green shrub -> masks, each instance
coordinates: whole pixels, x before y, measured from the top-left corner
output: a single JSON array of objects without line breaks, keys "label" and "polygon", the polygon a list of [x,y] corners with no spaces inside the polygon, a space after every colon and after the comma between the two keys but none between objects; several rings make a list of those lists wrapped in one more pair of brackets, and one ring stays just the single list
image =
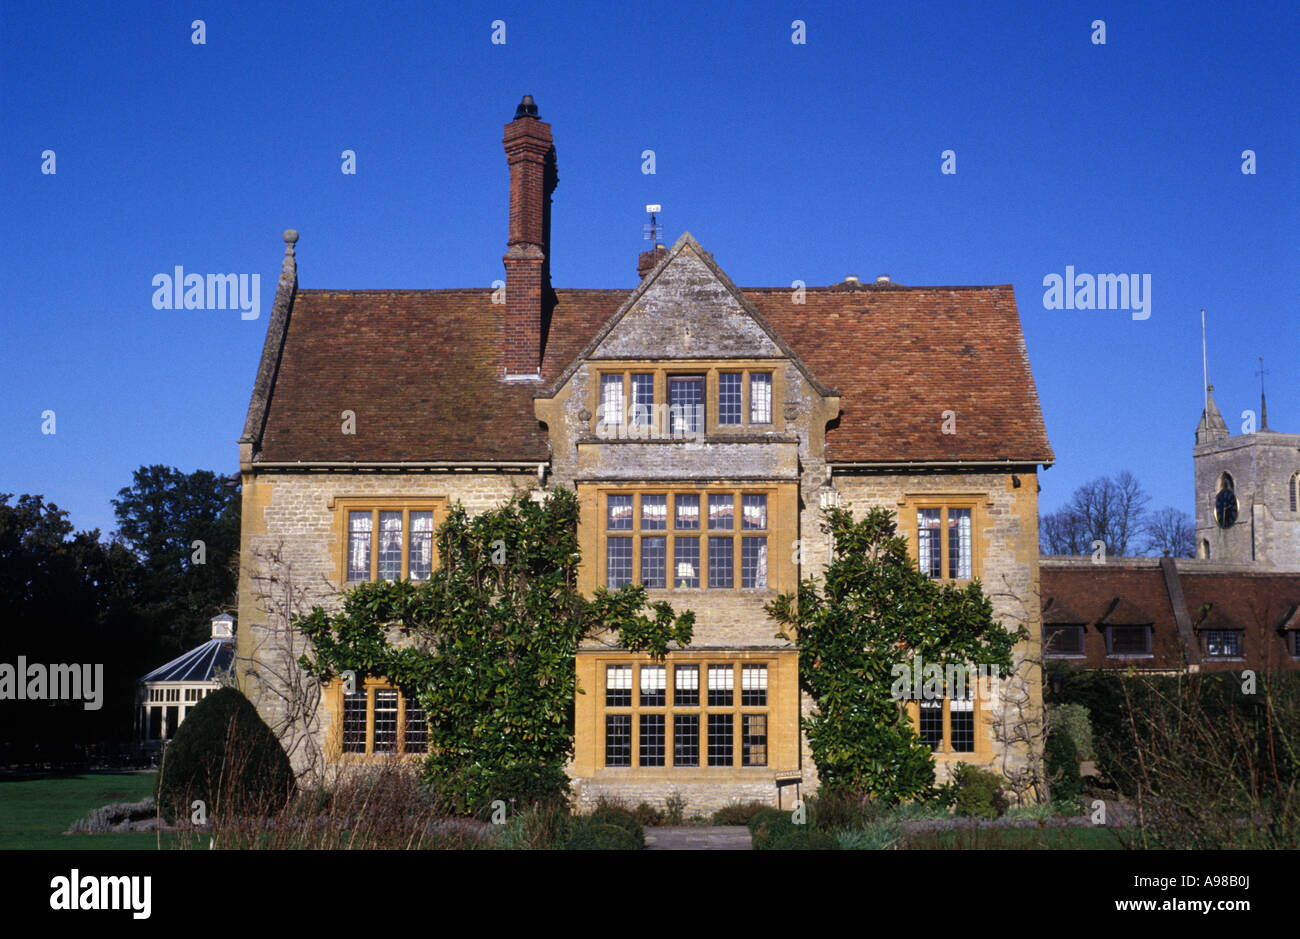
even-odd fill
[{"label": "green shrub", "polygon": [[717,826],[747,825],[756,814],[771,808],[770,804],[754,801],[746,803],[732,803],[714,812],[711,818],[711,824]]},{"label": "green shrub", "polygon": [[1068,732],[1060,726],[1049,732],[1045,748],[1044,765],[1052,800],[1056,802],[1075,802],[1084,789],[1077,760],[1078,751],[1075,743]]},{"label": "green shrub", "polygon": [[211,693],[190,710],[165,751],[156,789],[159,806],[169,819],[190,818],[192,801],[203,800],[209,819],[221,812],[237,816],[270,815],[284,808],[296,788],[291,763],[278,739],[250,702],[234,688],[223,688]]},{"label": "green shrub", "polygon": [[664,812],[645,802],[641,802],[632,810],[632,814],[636,821],[643,827],[656,827],[664,824]]},{"label": "green shrub", "polygon": [[958,815],[989,818],[1001,817],[1010,804],[1002,791],[1003,779],[995,773],[964,763],[959,763],[952,774],[956,789],[955,808]]},{"label": "green shrub", "polygon": [[765,809],[752,817],[748,824],[751,835],[752,845],[755,850],[767,850],[773,848],[775,841],[786,834],[802,829],[804,826],[794,825],[790,812],[776,809]]},{"label": "green shrub", "polygon": [[1076,748],[1076,758],[1080,761],[1092,761],[1096,756],[1093,740],[1092,722],[1088,708],[1079,703],[1064,703],[1048,707],[1050,724],[1068,733]]},{"label": "green shrub", "polygon": [[487,821],[492,815],[492,801],[501,800],[516,813],[531,805],[567,803],[570,788],[567,774],[559,767],[542,764],[516,764],[493,771],[485,767],[476,767],[459,775],[453,782],[442,786],[449,808],[462,800],[476,807],[473,815]]},{"label": "green shrub", "polygon": [[687,801],[678,791],[674,791],[665,799],[665,823],[669,825],[679,825],[683,824],[684,811],[687,805]]},{"label": "green shrub", "polygon": [[839,840],[829,832],[813,830],[805,830],[808,826],[791,826],[795,829],[785,833],[776,838],[770,846],[771,850],[840,850],[841,846]]},{"label": "green shrub", "polygon": [[626,831],[633,841],[636,848],[644,848],[644,830],[632,812],[624,808],[602,804],[586,819],[589,825],[610,825]]},{"label": "green shrub", "polygon": [[869,794],[839,789],[823,789],[814,797],[807,799],[810,823],[817,829],[828,831],[862,828],[879,816],[879,809],[874,799]]},{"label": "green shrub", "polygon": [[577,825],[565,845],[565,850],[636,850],[640,847],[632,835],[624,828],[616,825],[596,823],[589,820],[584,820]]}]

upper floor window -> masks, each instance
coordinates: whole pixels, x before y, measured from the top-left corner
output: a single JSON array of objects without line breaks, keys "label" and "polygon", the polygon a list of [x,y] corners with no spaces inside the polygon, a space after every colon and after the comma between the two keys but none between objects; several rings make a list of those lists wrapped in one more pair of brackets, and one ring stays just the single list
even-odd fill
[{"label": "upper floor window", "polygon": [[770,372],[750,372],[750,424],[770,424],[772,420],[772,376]]},{"label": "upper floor window", "polygon": [[715,428],[775,424],[774,401],[777,391],[772,370],[720,366],[705,365],[689,372],[675,372],[668,364],[653,371],[613,370],[600,372],[595,429],[599,436],[663,437],[699,435]]},{"label": "upper floor window", "polygon": [[704,378],[700,376],[674,376],[669,378],[669,434],[697,434],[703,432],[704,424]]},{"label": "upper floor window", "polygon": [[768,587],[768,492],[724,491],[673,491],[634,493],[606,492],[604,537],[605,585],[612,590],[635,582],[650,588],[706,589],[761,588]]},{"label": "upper floor window", "polygon": [[1107,654],[1114,656],[1142,656],[1149,655],[1151,651],[1150,640],[1150,628],[1146,626],[1109,626],[1106,628]]},{"label": "upper floor window", "polygon": [[719,374],[718,411],[718,423],[724,425],[740,425],[742,421],[742,372],[725,372]]},{"label": "upper floor window", "polygon": [[972,509],[968,507],[921,507],[917,511],[918,551],[918,566],[922,573],[931,578],[968,579],[972,578]]},{"label": "upper floor window", "polygon": [[1063,656],[1084,656],[1084,627],[1080,625],[1067,625],[1051,624],[1043,626],[1044,653],[1048,655]]},{"label": "upper floor window", "polygon": [[1289,490],[1289,505],[1290,511],[1294,513],[1300,510],[1300,471],[1298,471],[1291,476]]},{"label": "upper floor window", "polygon": [[1241,632],[1237,630],[1206,630],[1205,635],[1205,648],[1207,657],[1226,658],[1238,658],[1242,656]]},{"label": "upper floor window", "polygon": [[429,579],[433,568],[434,508],[392,507],[349,508],[346,513],[346,581],[352,583],[368,581],[409,579],[417,581]]}]

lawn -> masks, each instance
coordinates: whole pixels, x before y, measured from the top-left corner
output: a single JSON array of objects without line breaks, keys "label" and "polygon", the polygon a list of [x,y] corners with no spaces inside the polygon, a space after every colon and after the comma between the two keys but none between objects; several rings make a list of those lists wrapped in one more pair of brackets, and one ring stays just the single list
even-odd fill
[{"label": "lawn", "polygon": [[0,781],[0,850],[72,849],[76,850],[131,849],[149,850],[158,847],[155,833],[114,833],[98,835],[63,835],[75,821],[94,809],[113,802],[137,802],[152,794],[156,777],[156,770],[133,773],[87,773],[75,775]]}]

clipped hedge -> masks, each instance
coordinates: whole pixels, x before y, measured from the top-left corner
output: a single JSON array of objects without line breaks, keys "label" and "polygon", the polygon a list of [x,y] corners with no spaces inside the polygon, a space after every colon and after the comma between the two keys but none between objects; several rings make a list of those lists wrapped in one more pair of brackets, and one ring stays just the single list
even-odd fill
[{"label": "clipped hedge", "polygon": [[169,819],[189,818],[194,800],[203,800],[209,819],[218,811],[244,815],[270,815],[282,809],[295,792],[295,779],[290,762],[278,738],[240,691],[225,687],[206,696],[189,712],[165,750],[156,788],[158,804]]}]

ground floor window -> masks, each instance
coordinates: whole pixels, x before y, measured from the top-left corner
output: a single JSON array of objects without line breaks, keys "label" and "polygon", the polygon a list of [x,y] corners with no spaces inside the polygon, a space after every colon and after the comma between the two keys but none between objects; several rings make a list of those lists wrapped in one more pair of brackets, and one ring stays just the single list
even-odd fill
[{"label": "ground floor window", "polygon": [[767,766],[769,762],[769,662],[672,662],[665,664],[602,663],[597,672],[604,685],[593,697],[603,703],[604,767],[700,767]]},{"label": "ground floor window", "polygon": [[932,752],[950,754],[976,754],[978,742],[976,717],[979,712],[977,701],[971,696],[961,698],[924,699],[912,702],[910,711],[922,741]]},{"label": "ground floor window", "polygon": [[417,699],[405,697],[395,688],[384,683],[373,683],[348,694],[339,686],[341,705],[338,721],[338,741],[342,752],[350,754],[413,754],[426,752],[428,736],[425,715]]}]

